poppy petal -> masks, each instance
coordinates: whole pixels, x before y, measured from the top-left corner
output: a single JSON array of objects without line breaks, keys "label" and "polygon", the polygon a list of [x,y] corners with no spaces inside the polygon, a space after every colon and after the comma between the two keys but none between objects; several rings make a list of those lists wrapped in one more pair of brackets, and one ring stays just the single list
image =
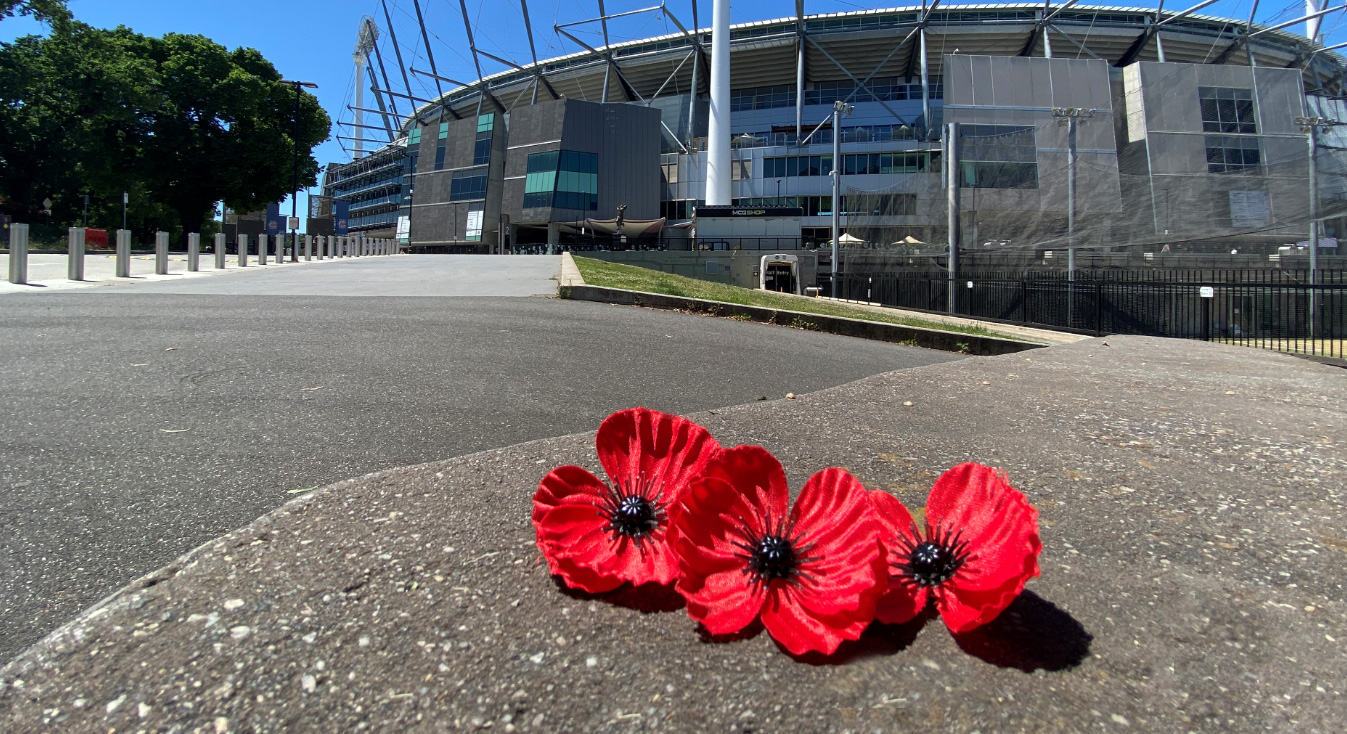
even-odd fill
[{"label": "poppy petal", "polygon": [[880,489],[867,493],[876,519],[881,526],[881,540],[885,547],[887,572],[889,576],[889,584],[885,594],[877,603],[876,618],[887,624],[902,624],[916,617],[926,606],[928,599],[927,589],[906,582],[894,571],[903,561],[900,555],[903,543],[912,540],[913,519],[906,507],[896,498]]},{"label": "poppy petal", "polygon": [[875,604],[887,585],[886,559],[880,543],[881,526],[876,522],[866,489],[854,476],[842,469],[830,468],[817,473],[807,481],[795,503],[789,524],[801,562],[801,583],[793,592],[799,603],[818,616],[852,615],[868,623],[873,618]]},{"label": "poppy petal", "polygon": [[[1042,547],[1038,533],[1037,512],[1022,494],[1010,486],[1003,473],[979,464],[965,463],[950,469],[937,480],[927,503],[927,523],[932,527],[948,528],[960,533],[968,544],[969,560],[941,588],[941,616],[952,629],[959,626],[966,630],[994,619],[1021,591],[1028,580],[1039,575],[1038,556]],[[977,610],[977,615],[954,611],[966,605]],[[946,598],[951,594],[957,597],[958,604]],[[948,609],[954,618],[944,616]]]},{"label": "poppy petal", "polygon": [[760,532],[767,532],[769,528],[759,527],[756,523],[765,517],[784,519],[789,509],[789,489],[782,464],[763,447],[742,445],[720,450],[706,467],[702,475],[724,481],[741,493],[753,494],[752,504],[757,511],[754,517],[744,519],[754,524],[751,529]]},{"label": "poppy petal", "polygon": [[830,616],[816,614],[801,604],[798,594],[785,583],[779,581],[773,583],[774,588],[763,605],[761,614],[764,626],[774,639],[794,655],[817,652],[827,655],[834,653],[843,641],[858,639],[869,624],[872,618],[859,618],[854,615],[845,614]]},{"label": "poppy petal", "polygon": [[690,480],[701,473],[707,462],[720,447],[705,429],[694,422],[681,417],[638,407],[613,413],[601,423],[596,436],[596,447],[600,462],[614,483],[627,494],[640,491],[647,485],[654,490],[653,498],[658,497],[663,505],[674,505]]}]

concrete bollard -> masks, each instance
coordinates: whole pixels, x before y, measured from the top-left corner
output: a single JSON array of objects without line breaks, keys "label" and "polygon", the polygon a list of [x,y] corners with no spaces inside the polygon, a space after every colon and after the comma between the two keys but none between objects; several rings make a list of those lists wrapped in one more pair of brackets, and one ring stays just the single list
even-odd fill
[{"label": "concrete bollard", "polygon": [[9,251],[9,282],[13,284],[27,284],[27,264],[28,256],[29,224],[10,224]]},{"label": "concrete bollard", "polygon": [[222,233],[217,233],[214,237],[214,245],[215,269],[225,269],[226,265],[226,236]]},{"label": "concrete bollard", "polygon": [[239,267],[246,267],[248,264],[248,236],[244,234],[237,235],[237,246],[238,252],[237,254]]},{"label": "concrete bollard", "polygon": [[304,237],[304,257],[305,261],[312,261],[312,236],[307,234]]},{"label": "concrete bollard", "polygon": [[268,265],[268,252],[270,244],[268,235],[263,234],[258,237],[258,265]]},{"label": "concrete bollard", "polygon": [[71,227],[68,231],[68,279],[72,281],[82,281],[84,277],[85,255],[85,237],[86,233],[84,228]]},{"label": "concrete bollard", "polygon": [[199,271],[200,241],[200,233],[188,233],[188,249],[187,253],[188,259],[187,269],[190,273]]},{"label": "concrete bollard", "polygon": [[130,230],[118,229],[115,234],[116,240],[116,258],[115,271],[116,277],[125,278],[130,278],[130,258],[131,234]]},{"label": "concrete bollard", "polygon": [[155,273],[159,275],[168,275],[168,247],[169,233],[160,231],[155,233]]}]

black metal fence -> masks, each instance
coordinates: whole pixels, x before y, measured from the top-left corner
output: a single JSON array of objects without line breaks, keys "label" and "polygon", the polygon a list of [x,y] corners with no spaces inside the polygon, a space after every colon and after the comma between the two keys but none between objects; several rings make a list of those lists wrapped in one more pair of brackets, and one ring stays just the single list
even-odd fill
[{"label": "black metal fence", "polygon": [[[1305,270],[1118,271],[1078,272],[1074,281],[1064,273],[1019,273],[975,272],[962,275],[956,283],[956,313],[974,318],[1096,334],[1133,334],[1219,341],[1300,354],[1344,358],[1347,339],[1347,270],[1319,271],[1315,285]],[[950,286],[947,274],[924,271],[838,275],[837,295],[841,298],[900,308],[947,313]],[[825,293],[831,292],[828,274],[819,275]]]}]

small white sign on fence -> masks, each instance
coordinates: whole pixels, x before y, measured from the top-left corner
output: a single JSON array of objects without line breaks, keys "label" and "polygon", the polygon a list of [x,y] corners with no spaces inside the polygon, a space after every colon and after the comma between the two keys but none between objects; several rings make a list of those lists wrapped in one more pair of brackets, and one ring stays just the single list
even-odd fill
[{"label": "small white sign on fence", "polygon": [[1201,286],[1200,289],[1200,298],[1214,298],[1214,287],[1210,286]]}]

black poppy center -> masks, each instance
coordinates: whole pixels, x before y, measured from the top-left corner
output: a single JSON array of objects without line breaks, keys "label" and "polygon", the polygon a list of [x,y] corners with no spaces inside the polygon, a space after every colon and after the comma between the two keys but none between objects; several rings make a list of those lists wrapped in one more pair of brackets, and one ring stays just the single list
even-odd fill
[{"label": "black poppy center", "polygon": [[640,495],[630,495],[621,498],[610,514],[610,527],[618,533],[635,538],[642,538],[651,534],[658,526],[660,513],[654,503]]},{"label": "black poppy center", "polygon": [[788,539],[777,535],[766,535],[759,540],[753,548],[749,564],[751,570],[765,581],[791,578],[796,569],[797,561],[795,550]]},{"label": "black poppy center", "polygon": [[913,580],[924,586],[936,586],[950,579],[963,563],[963,559],[955,554],[953,550],[935,542],[929,541],[920,544],[912,551],[908,564]]}]

